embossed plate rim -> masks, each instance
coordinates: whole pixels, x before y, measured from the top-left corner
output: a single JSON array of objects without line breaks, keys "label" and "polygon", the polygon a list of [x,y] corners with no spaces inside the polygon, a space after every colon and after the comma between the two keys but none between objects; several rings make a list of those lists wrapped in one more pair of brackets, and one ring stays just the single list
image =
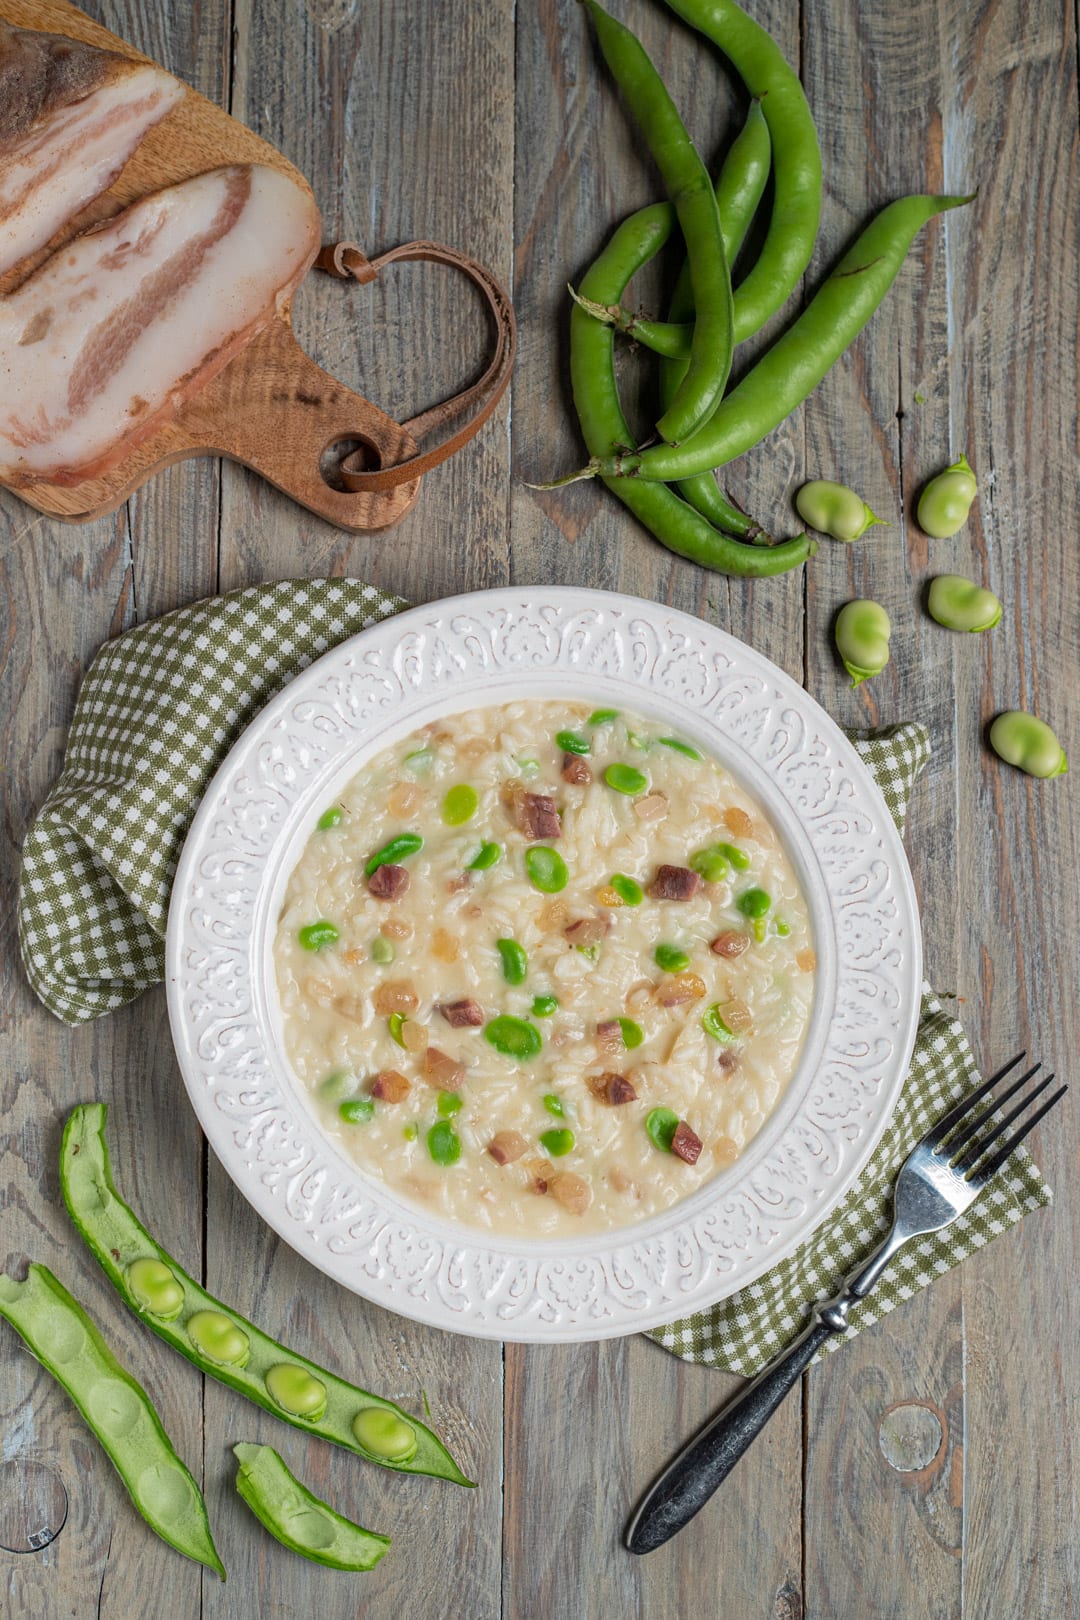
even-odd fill
[{"label": "embossed plate rim", "polygon": [[[818,704],[775,665],[718,627],[644,599],[592,590],[499,587],[407,609],[329,650],[278,694],[239,738],[207,789],[181,854],[171,899],[166,945],[168,1003],[173,1036],[187,1092],[218,1159],[255,1210],[283,1239],[333,1279],[386,1308],[453,1332],[530,1342],[572,1342],[619,1336],[691,1314],[745,1286],[807,1239],[857,1179],[891,1114],[914,1045],[921,979],[921,942],[915,893],[903,847],[879,790],[848,740]],[[801,1065],[786,1099],[735,1167],[671,1210],[635,1227],[561,1243],[501,1242],[434,1218],[367,1180],[321,1131],[279,1048],[268,940],[270,905],[311,826],[324,787],[439,707],[444,712],[506,700],[506,681],[539,697],[573,680],[654,713],[687,700],[660,685],[659,663],[688,651],[718,676],[710,713],[682,711],[693,733],[736,767],[752,793],[765,800],[804,868],[814,820],[769,770],[830,767],[850,793],[843,812],[866,826],[855,842],[889,902],[878,921],[893,924],[874,974],[895,998],[892,1012],[873,1032],[890,1047],[866,1108],[850,1062],[850,1139],[832,1127],[840,1169],[823,1178],[828,1133],[809,1107],[820,1076]],[[814,916],[830,1019],[820,1046],[827,1078],[837,1082],[837,995],[854,996],[856,945],[834,948],[833,923],[857,898],[842,892],[859,868],[846,858],[840,875],[819,871],[830,914]],[[272,786],[286,808],[259,836],[245,878],[242,837],[242,782],[262,749],[285,745],[305,761],[321,749],[326,757],[286,791],[284,770]],[[652,634],[657,649],[647,672],[577,676],[566,645],[600,626],[622,634],[632,655],[634,627]],[[722,699],[730,691],[736,718],[756,713],[745,694],[756,681],[764,710],[802,728],[803,746],[767,764],[723,727]],[[363,738],[336,749],[326,733],[345,720],[326,693],[346,690],[349,669],[361,678],[393,679],[401,690]],[[440,695],[437,672],[429,669],[408,692],[394,662],[412,637],[431,643],[437,632],[458,659],[483,654],[458,698]],[[502,667],[495,656],[499,614],[558,642],[553,660],[531,664],[521,650]],[[758,1229],[721,1271],[718,1236],[751,1210]],[[205,922],[218,954],[239,976],[239,987],[202,970],[213,963],[200,929]],[[227,1039],[200,1051],[197,1021],[208,1008]],[[777,1215],[776,1194],[794,1200],[801,1184],[802,1213]],[[697,1253],[697,1279],[690,1283],[682,1261]],[[490,637],[491,661],[475,635]],[[241,943],[220,943],[231,929]]]}]

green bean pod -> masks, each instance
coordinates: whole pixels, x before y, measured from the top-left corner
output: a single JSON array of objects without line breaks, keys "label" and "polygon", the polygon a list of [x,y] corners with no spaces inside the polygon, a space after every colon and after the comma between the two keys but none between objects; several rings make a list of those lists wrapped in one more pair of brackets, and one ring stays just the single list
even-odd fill
[{"label": "green bean pod", "polygon": [[721,402],[711,420],[692,440],[678,446],[657,445],[641,452],[599,455],[578,475],[675,481],[730,463],[762,440],[808,397],[877,309],[896,276],[915,235],[936,214],[971,201],[971,196],[913,195],[888,204],[863,231],[798,318]]},{"label": "green bean pod", "polygon": [[239,1464],[235,1484],[238,1493],[266,1529],[279,1543],[309,1560],[331,1568],[357,1572],[373,1569],[390,1547],[390,1538],[367,1530],[336,1512],[298,1481],[273,1447],[241,1442],[232,1447]]},{"label": "green bean pod", "polygon": [[[60,1175],[62,1193],[74,1225],[125,1302],[145,1324],[204,1372],[288,1423],[395,1471],[441,1477],[466,1486],[471,1484],[435,1433],[391,1402],[363,1390],[281,1345],[241,1315],[212,1296],[158,1245],[119,1196],[113,1183],[104,1132],[107,1110],[103,1103],[77,1106],[68,1118],[62,1141]],[[353,1424],[373,1407],[391,1413],[415,1433],[416,1445],[412,1455],[396,1457],[376,1454],[358,1441]],[[183,1298],[174,1312],[176,1286]]]},{"label": "green bean pod", "polygon": [[68,1393],[113,1464],[139,1513],[161,1538],[184,1555],[215,1570],[225,1580],[225,1571],[213,1542],[202,1492],[175,1450],[145,1390],[118,1361],[91,1318],[47,1267],[33,1263],[23,1283],[0,1273],[0,1313],[20,1335],[30,1351]]},{"label": "green bean pod", "polygon": [[[613,478],[604,482],[653,535],[670,550],[708,568],[736,576],[759,577],[776,574],[797,566],[816,551],[816,544],[803,535],[768,549],[747,545],[722,534],[690,506],[660,483]],[[577,305],[571,312],[570,364],[573,396],[588,451],[594,456],[610,455],[631,442],[631,433],[621,407],[614,367],[614,335],[611,327],[594,320]],[[582,280],[582,292],[603,303],[617,302],[634,273],[664,245],[675,223],[670,206],[653,205],[624,220]]]},{"label": "green bean pod", "polygon": [[640,127],[675,208],[686,246],[696,314],[688,367],[673,400],[656,425],[662,439],[675,445],[689,439],[706,422],[723,394],[730,371],[734,339],[733,297],[718,203],[708,171],[692,143],[666,87],[636,36],[605,12],[595,0],[586,0],[605,59]]},{"label": "green bean pod", "polygon": [[668,0],[668,5],[692,27],[713,41],[731,62],[752,97],[760,100],[770,136],[774,175],[774,199],[767,233],[758,259],[734,295],[734,343],[756,332],[787,301],[810,261],[820,221],[822,190],[822,164],[817,134],[802,85],[771,36],[732,0]]}]

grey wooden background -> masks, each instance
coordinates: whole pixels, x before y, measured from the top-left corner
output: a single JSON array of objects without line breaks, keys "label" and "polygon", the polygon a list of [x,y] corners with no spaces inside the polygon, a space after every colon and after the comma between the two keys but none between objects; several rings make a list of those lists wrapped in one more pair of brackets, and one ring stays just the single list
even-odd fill
[{"label": "grey wooden background", "polygon": [[[841,476],[894,525],[851,549],[826,543],[811,570],[754,587],[705,574],[652,544],[600,487],[537,495],[523,485],[574,466],[581,452],[566,406],[566,288],[622,215],[658,190],[570,0],[204,0],[194,6],[95,0],[95,14],[274,142],[312,179],[330,237],[353,235],[373,249],[430,234],[474,251],[513,284],[522,342],[512,403],[454,463],[429,476],[416,511],[391,535],[349,540],[234,466],[205,462],[170,469],[108,521],[66,528],[0,498],[0,668],[3,732],[0,1259],[44,1259],[84,1298],[152,1393],[205,1490],[230,1579],[224,1587],[154,1539],[64,1397],[5,1330],[0,1335],[0,1611],[18,1617],[399,1617],[782,1620],[997,1616],[1052,1620],[1080,1612],[1075,1445],[1080,1408],[1076,1106],[1063,1108],[1035,1143],[1058,1201],[810,1374],[707,1512],[675,1543],[644,1561],[623,1553],[618,1537],[631,1501],[735,1381],[678,1362],[643,1339],[555,1350],[470,1342],[409,1324],[337,1290],[263,1230],[205,1148],[177,1079],[162,995],[71,1033],[33,1001],[16,961],[12,908],[22,833],[57,772],[80,675],[102,640],[188,600],[241,584],[299,574],[356,574],[417,599],[502,583],[566,581],[633,591],[708,617],[776,659],[846,724],[920,717],[933,729],[934,757],[914,800],[909,841],[933,982],[957,995],[978,1056],[988,1066],[1026,1044],[1067,1074],[1077,1063],[1078,819],[1072,779],[1040,784],[1000,767],[983,745],[984,724],[1000,706],[1035,705],[1080,756],[1077,446],[1078,189],[1075,15],[1057,0],[753,0],[752,9],[800,66],[825,149],[826,206],[812,282],[874,207],[906,190],[980,188],[977,204],[922,234],[883,310],[815,397],[732,475],[734,491],[781,530],[791,525],[790,495],[805,476]],[[148,1223],[210,1287],[284,1337],[409,1404],[421,1398],[483,1484],[477,1492],[387,1476],[238,1404],[125,1315],[66,1224],[55,1175],[60,1123],[73,1102],[108,1099],[118,1179]],[[363,291],[312,279],[297,298],[297,329],[312,355],[392,411],[405,415],[459,383],[480,360],[479,315],[456,280],[419,266]],[[264,1537],[232,1493],[227,1441],[270,1439],[317,1492],[398,1541],[378,1572],[359,1579],[304,1564]],[[716,57],[651,0],[624,0],[706,151],[718,151],[738,107]],[[853,694],[837,669],[828,628],[843,599],[871,593],[886,604],[896,627],[885,675]],[[927,543],[910,518],[920,482],[961,449],[970,454],[983,490],[971,522],[954,541]],[[970,572],[1004,597],[1005,620],[984,639],[947,635],[921,609],[923,582],[934,571]],[[16,1550],[64,1512],[67,1524],[45,1550]]]}]

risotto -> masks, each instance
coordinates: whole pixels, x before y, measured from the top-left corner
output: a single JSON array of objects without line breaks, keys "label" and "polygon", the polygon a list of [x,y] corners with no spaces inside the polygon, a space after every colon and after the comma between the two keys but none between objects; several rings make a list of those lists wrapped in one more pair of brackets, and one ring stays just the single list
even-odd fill
[{"label": "risotto", "polygon": [[618,1228],[662,1211],[735,1162],[772,1112],[797,1066],[812,1006],[815,960],[807,909],[791,864],[763,810],[722,766],[652,721],[579,703],[523,700],[440,719],[375,757],[323,812],[287,885],[274,947],[287,1053],[325,1125],[369,1176],[443,1217],[509,1237],[563,1236]]}]

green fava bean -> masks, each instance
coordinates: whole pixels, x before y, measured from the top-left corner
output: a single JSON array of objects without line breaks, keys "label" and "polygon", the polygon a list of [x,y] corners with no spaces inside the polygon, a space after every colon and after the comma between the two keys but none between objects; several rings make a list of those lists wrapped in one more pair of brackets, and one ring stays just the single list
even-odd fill
[{"label": "green fava bean", "polygon": [[625,905],[633,907],[641,904],[644,897],[642,887],[633,879],[623,873],[614,873],[610,880],[610,886]]},{"label": "green fava bean", "polygon": [[697,762],[703,761],[704,756],[694,747],[677,738],[669,737],[662,737],[657,739],[657,743],[690,759]]},{"label": "green fava bean", "polygon": [[384,865],[396,865],[406,858],[417,853],[423,848],[424,840],[421,835],[413,832],[405,832],[394,837],[368,859],[364,869],[366,877],[371,877],[378,868]]},{"label": "green fava bean", "polygon": [[645,1130],[653,1144],[661,1151],[670,1152],[674,1135],[679,1123],[678,1116],[668,1107],[658,1107],[651,1110],[645,1121]]},{"label": "green fava bean", "polygon": [[[463,1485],[472,1484],[434,1432],[388,1401],[318,1366],[276,1340],[209,1293],[155,1242],[118,1194],[112,1180],[104,1129],[107,1112],[104,1104],[86,1104],[74,1109],[67,1120],[61,1153],[60,1180],[65,1203],[78,1232],[127,1305],[136,1311],[141,1321],[203,1372],[285,1421],[357,1454],[404,1472],[442,1477]],[[416,1453],[405,1460],[373,1458],[357,1441],[351,1425],[359,1411],[378,1408],[414,1425],[417,1439]],[[168,1322],[143,1310],[128,1282],[129,1267],[140,1258],[151,1258],[167,1267],[183,1290],[185,1305],[178,1318]],[[324,1391],[325,1410],[321,1416],[295,1415],[270,1394],[266,1378],[278,1366],[300,1373]],[[192,1334],[200,1332],[199,1318],[207,1314],[222,1318],[247,1339],[248,1353],[243,1362],[219,1362]],[[215,1323],[216,1343],[221,1344],[226,1331]]]},{"label": "green fava bean", "polygon": [[615,791],[626,796],[637,796],[645,792],[649,785],[647,777],[637,768],[621,763],[616,763],[607,767],[604,774],[605,783]]},{"label": "green fava bean", "polygon": [[526,951],[516,940],[505,938],[495,941],[501,960],[503,978],[508,984],[516,986],[524,982],[528,969],[528,961]]},{"label": "green fava bean", "polygon": [[303,949],[314,952],[319,951],[328,945],[336,943],[339,937],[339,930],[332,922],[322,919],[303,927],[298,932],[298,941]]},{"label": "green fava bean", "polygon": [[532,1005],[532,1014],[536,1017],[543,1017],[550,1016],[558,1010],[559,1006],[558,998],[550,994],[544,994],[534,997]]},{"label": "green fava bean", "polygon": [[995,594],[963,576],[948,574],[933,578],[927,596],[927,607],[931,616],[944,627],[958,631],[979,632],[995,627],[1002,617],[1002,604]]},{"label": "green fava bean", "polygon": [[468,864],[468,870],[486,870],[498,863],[502,853],[501,846],[494,842],[484,842],[475,856]]},{"label": "green fava bean", "polygon": [[186,1322],[186,1330],[191,1341],[202,1354],[219,1365],[245,1366],[250,1356],[250,1342],[247,1335],[222,1312],[211,1310],[200,1310],[191,1315]]},{"label": "green fava bean", "polygon": [[680,948],[663,942],[654,949],[654,961],[661,970],[668,973],[679,973],[688,968],[690,960],[689,954]]},{"label": "green fava bean", "polygon": [[324,1415],[327,1403],[327,1387],[302,1366],[292,1363],[279,1363],[269,1368],[265,1375],[266,1387],[276,1404],[292,1416],[316,1419]]},{"label": "green fava bean", "polygon": [[888,663],[891,625],[887,612],[879,603],[869,599],[858,599],[845,604],[837,617],[835,629],[836,644],[846,670],[852,678],[853,687],[880,673]]},{"label": "green fava bean", "polygon": [[588,755],[591,750],[591,745],[588,740],[569,730],[562,730],[556,734],[555,740],[558,747],[565,753],[570,753],[578,755]]},{"label": "green fava bean", "polygon": [[636,1049],[642,1044],[644,1037],[641,1027],[633,1020],[620,1016],[617,1020],[620,1027],[624,1047],[628,1050]]},{"label": "green fava bean", "polygon": [[362,1447],[374,1457],[405,1461],[415,1453],[417,1444],[416,1434],[411,1424],[385,1409],[374,1407],[358,1412],[352,1423],[354,1436]]},{"label": "green fava bean", "polygon": [[714,1003],[706,1010],[701,1019],[702,1027],[711,1038],[724,1043],[735,1041],[735,1035],[721,1016],[718,1003]]},{"label": "green fava bean", "polygon": [[548,1093],[543,1096],[542,1102],[546,1110],[554,1116],[561,1118],[565,1116],[565,1110],[561,1101],[557,1095],[553,1093]]},{"label": "green fava bean", "polygon": [[377,964],[384,966],[392,963],[395,958],[395,950],[392,942],[379,934],[373,941],[369,949],[370,958]]},{"label": "green fava bean", "polygon": [[811,527],[840,541],[852,542],[858,539],[871,527],[883,522],[855,492],[839,483],[823,480],[813,480],[802,486],[795,497],[795,506],[802,519]]},{"label": "green fava bean", "polygon": [[427,1144],[430,1156],[435,1163],[443,1167],[449,1167],[457,1163],[461,1155],[461,1140],[448,1120],[442,1119],[431,1127],[427,1134]]},{"label": "green fava bean", "polygon": [[933,538],[945,539],[954,536],[965,523],[978,489],[976,478],[964,454],[958,460],[932,479],[923,490],[917,506],[917,521],[925,533]]},{"label": "green fava bean", "polygon": [[458,784],[450,789],[445,796],[442,808],[442,819],[447,826],[456,826],[466,824],[476,813],[479,806],[479,799],[476,791],[470,784]]},{"label": "green fava bean", "polygon": [[456,1093],[442,1091],[438,1094],[437,1103],[437,1111],[440,1117],[446,1119],[452,1118],[460,1112],[463,1106],[463,1099]]},{"label": "green fava bean", "polygon": [[751,919],[761,919],[767,914],[771,906],[771,898],[768,892],[758,887],[753,887],[743,892],[738,898],[736,903],[739,911],[745,916]]},{"label": "green fava bean", "polygon": [[342,822],[344,811],[338,806],[331,806],[319,818],[317,822],[317,830],[330,830],[335,828]]},{"label": "green fava bean", "polygon": [[241,1442],[232,1447],[239,1464],[235,1489],[266,1529],[285,1547],[316,1563],[336,1569],[360,1572],[373,1568],[389,1548],[390,1538],[367,1530],[334,1511],[299,1482],[273,1447]]},{"label": "green fava bean", "polygon": [[1023,711],[1006,711],[996,717],[990,728],[989,738],[991,746],[1001,759],[1031,775],[1041,778],[1050,778],[1067,772],[1068,764],[1065,752],[1052,729],[1045,722]]},{"label": "green fava bean", "polygon": [[166,1321],[171,1321],[179,1315],[184,1306],[184,1291],[171,1269],[156,1258],[139,1258],[127,1268],[127,1281],[130,1292],[141,1308]]},{"label": "green fava bean", "polygon": [[525,867],[528,878],[535,888],[544,893],[556,893],[565,888],[569,880],[569,873],[565,862],[557,851],[547,846],[535,845],[526,850]]},{"label": "green fava bean", "polygon": [[214,1546],[202,1493],[175,1450],[145,1390],[118,1361],[91,1318],[46,1266],[32,1264],[24,1282],[0,1273],[0,1316],[8,1321],[32,1353],[69,1394],[116,1469],[137,1510],[160,1537],[184,1555],[214,1569],[224,1579],[226,1573]]},{"label": "green fava bean", "polygon": [[554,1158],[562,1157],[571,1152],[575,1145],[574,1133],[567,1128],[556,1128],[542,1132],[539,1138],[541,1144],[549,1155]]},{"label": "green fava bean", "polygon": [[500,1054],[522,1060],[530,1059],[541,1051],[542,1039],[538,1030],[526,1020],[507,1015],[502,1015],[490,1021],[484,1028],[484,1037]]},{"label": "green fava bean", "polygon": [[359,1097],[344,1100],[340,1103],[338,1111],[340,1119],[346,1124],[355,1125],[368,1123],[374,1117],[375,1107],[374,1100],[369,1097]]},{"label": "green fava bean", "polygon": [[593,711],[587,722],[590,726],[599,726],[609,724],[618,718],[619,710],[600,708]]}]

